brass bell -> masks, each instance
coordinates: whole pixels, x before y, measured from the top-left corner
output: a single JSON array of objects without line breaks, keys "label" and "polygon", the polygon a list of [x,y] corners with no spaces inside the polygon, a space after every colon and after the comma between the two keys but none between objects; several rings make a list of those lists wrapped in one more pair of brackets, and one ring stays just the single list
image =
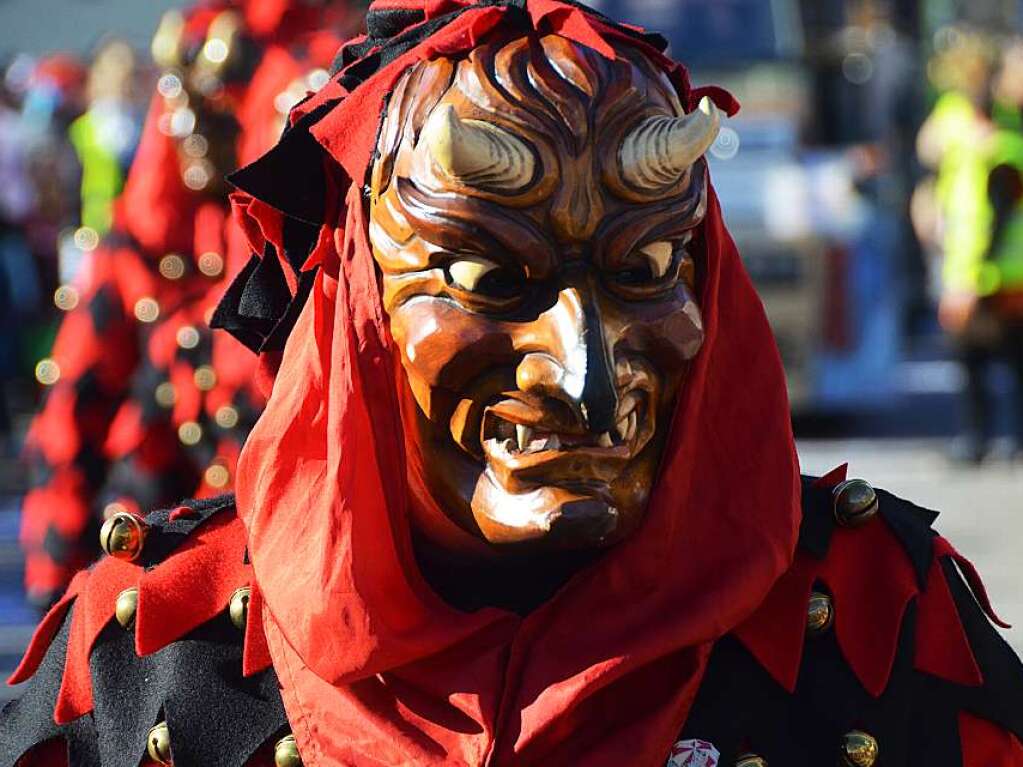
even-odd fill
[{"label": "brass bell", "polygon": [[100,542],[102,550],[110,556],[126,561],[134,561],[140,556],[148,530],[148,525],[143,519],[136,515],[128,512],[118,512],[109,517],[104,523],[100,532]]},{"label": "brass bell", "polygon": [[116,599],[115,608],[115,616],[119,624],[125,629],[129,629],[134,621],[137,609],[138,601],[138,588],[132,587],[121,592]]},{"label": "brass bell", "polygon": [[754,754],[744,754],[737,759],[736,767],[768,767],[767,761],[763,758]]},{"label": "brass bell", "polygon": [[835,615],[833,602],[830,596],[822,592],[815,591],[811,593],[808,605],[807,618],[807,633],[812,636],[820,635],[829,629],[833,624]]},{"label": "brass bell", "polygon": [[164,765],[173,765],[169,729],[166,722],[161,722],[149,730],[147,738],[147,751],[150,758],[159,764]]},{"label": "brass bell", "polygon": [[246,625],[247,619],[248,606],[251,595],[251,588],[247,586],[237,589],[231,596],[229,604],[229,614],[232,624],[240,630],[244,630]]},{"label": "brass bell", "polygon": [[873,767],[878,758],[879,748],[877,740],[867,733],[856,730],[844,735],[841,756],[842,767]]},{"label": "brass bell", "polygon": [[274,758],[276,767],[302,767],[303,763],[298,748],[296,740],[292,734],[289,734],[278,741],[275,747]]},{"label": "brass bell", "polygon": [[873,486],[861,479],[852,479],[841,483],[834,488],[833,493],[835,518],[838,524],[844,527],[854,528],[863,525],[877,514],[879,507],[877,496]]}]

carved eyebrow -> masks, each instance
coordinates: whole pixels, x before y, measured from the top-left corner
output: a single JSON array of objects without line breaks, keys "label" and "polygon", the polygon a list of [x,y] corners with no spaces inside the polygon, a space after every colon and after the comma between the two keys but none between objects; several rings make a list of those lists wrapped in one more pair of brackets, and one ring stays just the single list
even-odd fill
[{"label": "carved eyebrow", "polygon": [[466,252],[485,257],[491,260],[525,266],[528,276],[541,278],[555,268],[557,256],[554,246],[532,220],[515,210],[473,197],[441,197],[424,192],[407,179],[400,177],[397,181],[397,192],[406,218],[419,237],[436,246],[454,253]]},{"label": "carved eyebrow", "polygon": [[695,195],[691,194],[673,198],[653,204],[633,207],[604,219],[595,234],[593,256],[596,263],[605,264],[615,259],[625,258],[639,246],[659,241],[679,239],[702,222],[705,208],[706,192]]}]

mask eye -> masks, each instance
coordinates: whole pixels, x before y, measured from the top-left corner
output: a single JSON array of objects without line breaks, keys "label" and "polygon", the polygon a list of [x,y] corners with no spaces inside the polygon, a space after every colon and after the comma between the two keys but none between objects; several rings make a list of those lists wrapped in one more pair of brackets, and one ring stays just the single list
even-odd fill
[{"label": "mask eye", "polygon": [[611,287],[622,293],[623,297],[641,299],[661,291],[675,283],[678,272],[676,265],[677,243],[665,240],[648,244],[638,249],[627,259],[622,268],[607,275]]},{"label": "mask eye", "polygon": [[520,296],[524,290],[523,277],[515,271],[481,257],[465,257],[451,262],[446,269],[448,283],[452,288],[484,298],[507,300]]}]

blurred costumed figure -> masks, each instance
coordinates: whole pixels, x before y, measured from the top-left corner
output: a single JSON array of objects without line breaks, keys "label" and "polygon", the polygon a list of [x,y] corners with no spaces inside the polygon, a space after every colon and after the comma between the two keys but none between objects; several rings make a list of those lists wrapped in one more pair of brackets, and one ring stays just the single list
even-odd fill
[{"label": "blurred costumed figure", "polygon": [[[25,230],[30,249],[34,255],[44,295],[52,294],[61,282],[61,276],[68,268],[63,250],[64,241],[72,240],[79,221],[81,169],[68,129],[82,113],[87,71],[82,63],[69,54],[54,54],[35,63],[27,82],[21,110],[21,121],[26,139],[27,165],[34,201],[31,213],[26,221]],[[37,341],[39,351],[47,347],[52,335]]]},{"label": "blurred costumed figure", "polygon": [[36,201],[28,170],[27,137],[20,115],[20,94],[6,76],[8,69],[4,67],[0,77],[0,322],[7,331],[0,339],[0,451],[7,454],[15,449],[11,429],[11,413],[8,404],[8,386],[19,376],[25,353],[25,337],[21,329],[32,320],[42,304],[38,270],[26,237],[26,229]]},{"label": "blurred costumed figure", "polygon": [[113,222],[113,205],[120,192],[138,140],[138,126],[141,121],[136,112],[132,95],[136,70],[135,54],[128,44],[119,40],[112,40],[103,45],[97,53],[90,69],[86,88],[88,103],[87,110],[70,125],[69,138],[78,156],[82,170],[80,223],[101,235],[109,230]]},{"label": "blurred costumed figure", "polygon": [[203,3],[183,15],[172,11],[164,17],[153,41],[153,56],[163,69],[124,192],[115,206],[113,229],[88,258],[77,280],[58,289],[57,304],[67,312],[51,356],[37,365],[37,378],[50,390],[31,428],[26,450],[33,471],[32,486],[25,499],[21,537],[26,556],[26,585],[31,600],[44,606],[63,590],[73,573],[97,556],[96,532],[106,514],[174,502],[189,495],[212,496],[231,489],[237,453],[264,403],[251,356],[224,333],[212,338],[207,324],[221,293],[249,256],[242,233],[230,216],[226,173],[257,156],[278,138],[291,105],[322,82],[339,38],[329,31],[356,17],[319,2],[253,2]]},{"label": "blurred costumed figure", "polygon": [[941,293],[938,318],[953,344],[964,371],[965,431],[953,449],[957,459],[980,463],[986,455],[993,435],[993,400],[986,378],[991,362],[1001,359],[1010,367],[1016,389],[1017,412],[1013,435],[1016,450],[1023,446],[1023,300],[1023,134],[1020,129],[1020,109],[1023,102],[1020,81],[1023,76],[1023,51],[1010,47],[998,62],[997,52],[976,38],[967,38],[932,65],[932,74],[953,86],[940,97],[917,142],[921,159],[938,171],[934,182],[932,223],[917,227],[931,232],[924,236],[940,249]]}]

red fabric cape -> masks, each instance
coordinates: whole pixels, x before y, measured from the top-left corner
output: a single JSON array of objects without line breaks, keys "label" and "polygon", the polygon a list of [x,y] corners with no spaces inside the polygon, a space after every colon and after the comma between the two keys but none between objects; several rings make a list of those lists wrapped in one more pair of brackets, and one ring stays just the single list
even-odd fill
[{"label": "red fabric cape", "polygon": [[[400,378],[368,239],[364,204],[357,182],[348,189],[332,232],[337,251],[318,273],[312,295],[289,339],[269,405],[243,452],[237,482],[239,512],[248,530],[249,553],[264,600],[264,624],[289,716],[306,765],[482,765],[584,764],[588,767],[663,764],[692,703],[712,643],[751,615],[792,560],[798,529],[799,481],[782,368],[764,312],[724,226],[713,190],[702,234],[705,345],[686,376],[660,475],[642,526],[632,538],[574,577],[555,597],[524,619],[497,609],[461,614],[432,593],[414,562],[409,527],[409,494],[399,402]],[[333,178],[364,179],[377,127],[364,117],[381,113],[382,100],[399,74],[422,56],[466,50],[504,19],[501,6],[472,8],[356,88],[312,132],[344,170]],[[530,0],[526,6],[535,25],[603,51],[616,32],[574,6]],[[341,95],[335,80],[311,104]],[[683,69],[669,70],[691,104]],[[430,13],[468,3],[430,2]]]}]

